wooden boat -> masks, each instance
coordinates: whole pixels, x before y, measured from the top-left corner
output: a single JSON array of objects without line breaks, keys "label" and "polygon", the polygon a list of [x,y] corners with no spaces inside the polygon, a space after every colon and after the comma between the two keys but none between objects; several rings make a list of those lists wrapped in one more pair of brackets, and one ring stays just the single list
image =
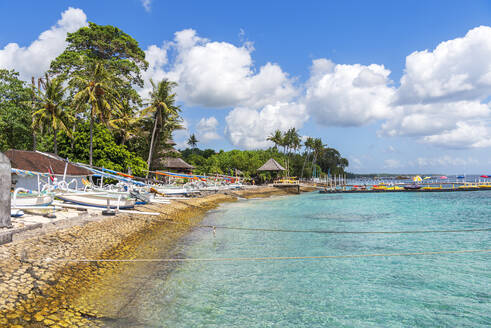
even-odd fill
[{"label": "wooden boat", "polygon": [[397,191],[404,190],[404,188],[403,187],[395,186],[389,186],[391,187],[386,187],[385,190],[388,191]]},{"label": "wooden boat", "polygon": [[20,207],[43,206],[48,206],[52,203],[54,199],[54,195],[49,193],[44,194],[40,194],[29,192],[27,190],[20,188],[16,189],[11,198],[11,207]]},{"label": "wooden boat", "polygon": [[84,206],[87,206],[101,208],[107,208],[109,202],[109,208],[114,209],[126,209],[133,208],[135,204],[135,199],[128,197],[124,195],[113,195],[106,193],[73,192],[68,192],[66,193],[62,193],[56,194],[56,198],[68,203]]}]

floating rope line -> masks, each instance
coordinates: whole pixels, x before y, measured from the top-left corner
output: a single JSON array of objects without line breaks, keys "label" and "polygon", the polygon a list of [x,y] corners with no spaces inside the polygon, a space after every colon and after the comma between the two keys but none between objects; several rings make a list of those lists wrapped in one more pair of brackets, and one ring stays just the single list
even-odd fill
[{"label": "floating rope line", "polygon": [[482,253],[491,252],[491,249],[479,249],[475,250],[465,250],[443,251],[414,252],[400,253],[372,254],[333,255],[315,256],[301,256],[279,257],[252,257],[218,258],[171,258],[149,259],[53,259],[49,258],[39,259],[30,259],[29,261],[60,262],[222,262],[245,261],[266,261],[289,260],[305,260],[328,259],[359,258],[382,257],[407,256],[419,256],[438,255],[453,254],[476,253]]},{"label": "floating rope line", "polygon": [[220,226],[204,225],[199,225],[195,227],[234,230],[256,231],[269,232],[276,232],[299,233],[308,233],[331,234],[407,234],[430,233],[449,233],[472,232],[476,232],[491,231],[491,228],[469,229],[447,230],[416,230],[394,231],[347,231],[325,230],[295,230],[279,229],[257,228],[235,227]]}]

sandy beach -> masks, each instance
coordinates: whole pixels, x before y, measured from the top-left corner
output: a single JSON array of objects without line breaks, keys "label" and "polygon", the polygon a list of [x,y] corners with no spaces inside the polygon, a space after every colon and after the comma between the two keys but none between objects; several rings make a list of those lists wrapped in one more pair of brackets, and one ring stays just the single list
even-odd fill
[{"label": "sandy beach", "polygon": [[[139,263],[135,265],[124,262],[109,262],[79,261],[90,259],[119,259],[152,258],[166,254],[170,257],[172,248],[176,241],[200,221],[207,211],[216,207],[221,203],[235,201],[239,198],[268,197],[274,195],[286,195],[286,191],[270,187],[256,187],[243,190],[224,192],[191,199],[173,201],[168,205],[144,205],[137,210],[159,212],[160,216],[148,216],[128,214],[121,214],[111,217],[93,216],[85,220],[77,220],[74,226],[58,228],[32,230],[22,238],[0,246],[0,292],[3,296],[0,300],[0,325],[4,326],[19,327],[23,326],[42,327],[99,326],[116,315],[118,310],[124,308],[124,303],[138,287],[138,282],[128,286],[125,277],[136,277],[139,272],[151,270],[151,263]],[[109,302],[113,305],[110,307],[104,306]]]}]

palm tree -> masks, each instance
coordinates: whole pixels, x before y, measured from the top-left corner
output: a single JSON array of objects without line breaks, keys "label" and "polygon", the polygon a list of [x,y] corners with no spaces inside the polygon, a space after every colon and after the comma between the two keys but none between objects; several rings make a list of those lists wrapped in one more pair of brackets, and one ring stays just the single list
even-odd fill
[{"label": "palm tree", "polygon": [[60,130],[64,131],[70,136],[70,132],[67,125],[73,121],[73,118],[68,110],[63,109],[67,102],[65,99],[65,89],[63,86],[63,79],[59,77],[51,80],[46,73],[44,84],[44,93],[39,86],[34,95],[35,103],[38,105],[33,114],[33,120],[32,125],[33,129],[40,129],[42,131],[48,127],[52,128],[54,136],[54,153],[58,155],[57,142],[57,132]]},{"label": "palm tree", "polygon": [[109,121],[109,126],[115,129],[120,133],[121,139],[121,145],[123,145],[131,138],[137,135],[139,131],[137,127],[138,123],[141,121],[141,117],[136,116],[135,110],[131,105],[129,100],[126,98],[121,101],[121,110],[117,114],[117,116]]},{"label": "palm tree", "polygon": [[307,161],[310,156],[310,152],[313,148],[314,144],[314,138],[308,136],[304,144],[304,146],[306,151],[305,153],[305,157],[302,169],[301,177],[303,178],[303,176],[306,164]]},{"label": "palm tree", "polygon": [[277,149],[277,146],[281,144],[282,142],[282,137],[283,139],[282,132],[278,129],[277,128],[267,139],[268,141],[272,141],[275,145],[274,148]]},{"label": "palm tree", "polygon": [[317,159],[324,150],[324,145],[321,138],[315,138],[314,140],[313,147],[313,151],[312,168],[313,169],[315,162],[316,164]]},{"label": "palm tree", "polygon": [[291,127],[284,135],[284,144],[287,150],[287,172],[289,176],[289,171],[290,169],[289,164],[292,150],[295,151],[299,148],[301,144],[301,140],[298,131],[295,127]]},{"label": "palm tree", "polygon": [[150,147],[147,164],[147,173],[146,178],[148,179],[152,157],[154,150],[154,141],[159,138],[160,134],[162,133],[165,126],[165,122],[170,116],[174,119],[178,118],[181,110],[180,107],[175,105],[175,98],[176,94],[172,93],[172,89],[177,85],[177,83],[164,79],[157,84],[150,80],[153,89],[150,93],[150,102],[148,107],[143,110],[142,114],[145,115],[153,113],[154,125],[151,138]]},{"label": "palm tree", "polygon": [[192,133],[187,142],[187,144],[191,146],[194,150],[197,146],[198,141],[197,139],[194,133]]},{"label": "palm tree", "polygon": [[113,74],[106,70],[102,62],[96,61],[88,65],[87,69],[76,73],[70,82],[71,87],[78,91],[74,96],[73,100],[77,108],[84,108],[85,104],[90,104],[90,150],[89,165],[93,165],[93,130],[94,120],[96,116],[102,123],[107,123],[113,114],[117,111],[120,106],[119,100],[119,94],[116,90],[121,83],[119,79]]}]

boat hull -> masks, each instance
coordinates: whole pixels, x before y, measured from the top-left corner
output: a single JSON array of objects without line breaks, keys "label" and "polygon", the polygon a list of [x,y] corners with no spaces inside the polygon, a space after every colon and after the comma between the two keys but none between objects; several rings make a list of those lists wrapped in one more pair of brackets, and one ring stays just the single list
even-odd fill
[{"label": "boat hull", "polygon": [[129,209],[134,207],[135,203],[134,199],[123,198],[119,199],[110,196],[96,195],[70,194],[60,194],[55,196],[61,200],[68,203],[85,206],[100,208],[108,208],[108,199],[109,201],[109,208],[114,209],[118,208],[121,209]]},{"label": "boat hull", "polygon": [[32,195],[20,196],[18,194],[14,201],[13,197],[11,201],[12,206],[18,207],[43,206],[50,206],[54,199],[54,195],[42,195],[40,196],[36,195]]}]

